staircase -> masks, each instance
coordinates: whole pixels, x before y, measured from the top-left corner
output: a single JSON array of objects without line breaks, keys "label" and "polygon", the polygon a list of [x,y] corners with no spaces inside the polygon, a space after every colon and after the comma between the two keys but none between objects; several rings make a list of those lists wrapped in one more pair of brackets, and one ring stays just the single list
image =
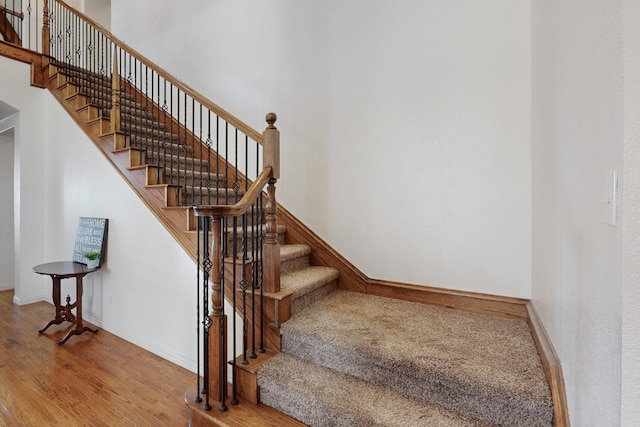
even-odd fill
[{"label": "staircase", "polygon": [[[261,402],[310,425],[353,425],[372,426],[441,425],[552,426],[553,412],[549,390],[527,323],[522,320],[501,318],[338,290],[340,273],[336,268],[311,264],[312,248],[307,244],[286,243],[287,226],[279,225],[277,232],[280,245],[281,289],[278,295],[267,295],[266,356],[246,366],[238,363],[238,396],[256,403]],[[110,78],[73,67],[50,63],[48,67],[50,90],[93,139],[99,141],[104,151],[155,209],[167,216],[182,212],[171,224],[182,223],[182,240],[196,247],[193,215],[189,200],[238,200],[243,191],[227,185],[228,176],[207,173],[207,160],[186,161],[180,154],[193,154],[194,146],[182,143],[179,128],[172,132],[143,105],[125,91],[121,91],[121,106],[124,117],[121,136],[111,131],[112,92]],[[231,279],[226,284],[227,295],[237,292]],[[470,381],[478,371],[484,373],[478,383]],[[150,148],[159,144],[164,147],[161,153]],[[189,182],[188,188],[176,187],[181,182]]]},{"label": "staircase", "polygon": [[[46,86],[181,246],[200,265],[203,276],[203,323],[215,338],[205,345],[205,359],[221,374],[210,384],[198,385],[188,400],[196,425],[214,425],[235,409],[225,405],[227,372],[226,339],[215,335],[228,327],[226,315],[242,317],[244,335],[239,340],[253,343],[229,363],[233,380],[231,403],[241,398],[259,408],[271,407],[279,411],[264,423],[256,419],[254,425],[299,425],[292,418],[313,426],[567,426],[561,370],[534,312],[526,301],[370,280],[279,205],[276,223],[275,182],[279,176],[279,166],[265,159],[263,172],[240,171],[239,152],[249,159],[248,139],[264,144],[275,135],[275,116],[269,117],[265,134],[259,134],[182,85],[177,90],[165,73],[151,68],[151,90],[146,62],[129,55],[126,45],[114,40],[111,53],[92,58],[95,26],[90,23],[83,31],[89,41],[88,54],[71,48],[64,61],[54,54],[42,56]],[[47,1],[42,38],[54,49],[64,31],[51,31],[59,37],[49,37]],[[236,134],[231,141],[211,135],[219,130],[217,114],[221,114],[225,135]],[[242,301],[232,313],[224,314],[222,299]],[[56,0],[54,16],[74,11]],[[219,396],[226,413],[206,407]],[[222,246],[209,254],[209,241],[218,239]],[[207,388],[205,405],[192,399]],[[253,197],[254,205],[240,209],[245,197]],[[179,104],[166,106],[175,89]],[[75,53],[88,64],[89,68],[73,62]],[[280,149],[269,145],[267,159]],[[219,354],[206,354],[206,349],[215,347]],[[64,41],[57,48],[68,48]]]}]

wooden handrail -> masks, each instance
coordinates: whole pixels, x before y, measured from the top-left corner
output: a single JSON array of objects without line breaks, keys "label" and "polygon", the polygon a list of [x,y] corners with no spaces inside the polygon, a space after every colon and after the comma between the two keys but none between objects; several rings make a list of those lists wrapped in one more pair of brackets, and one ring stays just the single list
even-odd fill
[{"label": "wooden handrail", "polygon": [[255,201],[260,195],[265,186],[268,184],[272,176],[273,169],[269,166],[263,169],[263,170],[242,198],[235,205],[206,205],[194,207],[194,211],[197,216],[224,217],[241,215],[247,212]]},{"label": "wooden handrail", "polygon": [[73,12],[98,29],[110,40],[116,45],[136,57],[141,62],[148,67],[153,69],[160,77],[170,82],[177,88],[191,97],[210,110],[240,131],[255,141],[261,144],[263,143],[263,138],[262,134],[216,104],[210,101],[204,96],[172,75],[168,73],[162,68],[144,56],[116,37],[108,30],[98,23],[66,3],[62,0],[56,0],[56,2]]},{"label": "wooden handrail", "polygon": [[12,15],[21,18],[19,19],[24,19],[24,15],[22,12],[18,12],[0,5],[0,12],[4,12],[4,13]]}]

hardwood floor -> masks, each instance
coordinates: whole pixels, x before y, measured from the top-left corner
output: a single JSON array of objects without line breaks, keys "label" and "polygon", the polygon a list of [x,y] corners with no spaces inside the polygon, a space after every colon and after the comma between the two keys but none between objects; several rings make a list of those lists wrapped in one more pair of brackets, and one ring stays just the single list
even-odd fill
[{"label": "hardwood floor", "polygon": [[195,381],[195,374],[102,330],[95,334],[88,333],[73,337],[63,345],[57,345],[56,340],[62,337],[70,324],[54,325],[41,335],[36,331],[54,316],[53,305],[43,302],[20,307],[12,305],[13,291],[2,291],[0,295],[0,426],[187,426],[191,412],[183,402],[185,392]]},{"label": "hardwood floor", "polygon": [[[53,325],[41,336],[37,331],[54,316],[54,305],[44,302],[21,306],[12,305],[13,291],[1,291],[0,296],[0,427],[84,426],[115,426],[119,427],[136,426],[188,426],[194,404],[189,407],[183,402],[186,390],[195,395],[195,374],[103,330],[95,334],[87,333],[73,337],[62,346],[55,342],[64,336],[70,324]],[[194,427],[206,426],[297,427],[304,425],[268,407],[243,401],[237,406],[228,405],[229,411],[196,412],[193,421]]]}]

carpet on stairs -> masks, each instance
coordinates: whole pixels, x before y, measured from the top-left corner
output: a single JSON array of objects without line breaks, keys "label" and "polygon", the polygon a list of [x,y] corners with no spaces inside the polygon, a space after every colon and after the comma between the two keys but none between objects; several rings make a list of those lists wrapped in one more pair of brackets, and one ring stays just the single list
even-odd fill
[{"label": "carpet on stairs", "polygon": [[382,426],[481,425],[512,426],[551,426],[553,415],[551,396],[527,322],[520,319],[509,319],[345,291],[336,291],[297,312],[290,320],[282,325],[282,354],[266,364],[258,375],[262,402],[313,426],[378,425]]}]

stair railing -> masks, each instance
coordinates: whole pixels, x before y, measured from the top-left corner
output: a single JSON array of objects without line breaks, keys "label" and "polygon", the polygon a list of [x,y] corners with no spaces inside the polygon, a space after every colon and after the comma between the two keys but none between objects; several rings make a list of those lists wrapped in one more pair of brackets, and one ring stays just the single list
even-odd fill
[{"label": "stair railing", "polygon": [[[196,402],[202,402],[205,395],[203,409],[211,410],[211,399],[219,403],[219,410],[226,411],[227,385],[227,362],[231,359],[231,404],[238,404],[237,372],[236,364],[248,365],[247,352],[250,358],[257,358],[257,353],[264,353],[263,330],[266,325],[263,316],[263,297],[265,292],[278,292],[280,288],[280,257],[277,231],[275,185],[280,175],[279,156],[279,132],[275,126],[276,115],[270,112],[266,118],[268,125],[263,134],[263,158],[264,168],[240,201],[233,205],[219,205],[197,206],[193,209],[198,219],[198,263],[201,267],[203,283],[212,282],[211,311],[209,315],[208,287],[205,287],[203,298],[204,327],[203,336],[204,359],[203,368],[203,388],[198,380]],[[233,316],[232,325],[228,325],[224,301],[231,300]],[[232,334],[231,352],[228,351],[227,331],[238,331],[240,326],[241,332]],[[263,233],[261,221],[256,221],[266,215],[266,225]],[[242,341],[237,343],[238,335]],[[267,204],[263,208],[264,198]],[[242,353],[239,357],[237,349]]]},{"label": "stair railing", "polygon": [[[139,166],[154,169],[155,182],[149,185],[165,186],[169,206],[192,208],[197,218],[197,350],[197,403],[206,398],[203,409],[211,409],[210,399],[220,402],[220,409],[226,409],[227,362],[244,364],[263,350],[263,293],[280,291],[280,263],[277,230],[275,185],[279,176],[279,131],[275,128],[276,115],[271,113],[267,115],[268,128],[263,133],[259,133],[162,69],[118,39],[101,26],[60,0],[43,0],[42,37],[43,53],[49,61],[79,92],[94,109],[97,120],[108,119],[109,128],[103,131],[114,135],[117,148],[138,152]],[[236,369],[232,369],[232,404],[237,403]],[[228,326],[224,307],[225,299],[232,304],[232,322]]]},{"label": "stair railing", "polygon": [[22,28],[24,19],[24,15],[22,11],[22,0],[3,0],[0,4],[0,33],[5,41],[22,47]]}]

